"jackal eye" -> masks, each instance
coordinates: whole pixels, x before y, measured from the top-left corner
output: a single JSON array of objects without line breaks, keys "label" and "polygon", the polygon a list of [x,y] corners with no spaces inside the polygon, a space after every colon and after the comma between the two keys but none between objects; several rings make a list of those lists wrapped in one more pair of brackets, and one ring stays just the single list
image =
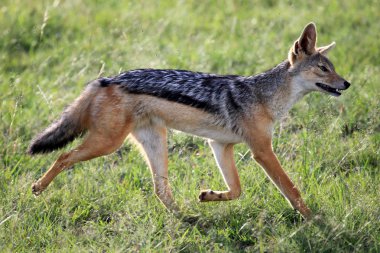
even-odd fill
[{"label": "jackal eye", "polygon": [[329,71],[326,67],[322,65],[318,65],[319,68],[324,72],[328,72]]}]

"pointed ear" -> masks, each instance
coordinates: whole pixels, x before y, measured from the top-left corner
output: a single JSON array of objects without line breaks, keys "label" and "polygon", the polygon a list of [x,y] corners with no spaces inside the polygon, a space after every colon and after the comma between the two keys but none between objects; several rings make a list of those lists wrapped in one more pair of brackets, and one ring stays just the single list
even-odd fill
[{"label": "pointed ear", "polygon": [[300,37],[299,38],[295,43],[294,49],[298,51],[294,52],[297,54],[300,53],[300,49],[301,51],[308,55],[315,53],[315,49],[317,37],[316,27],[314,23],[308,23],[310,24],[306,25]]},{"label": "pointed ear", "polygon": [[315,46],[316,48],[317,35],[316,28],[315,24],[312,22],[308,24],[307,24],[304,29],[301,35],[297,41],[295,41],[293,46],[290,50],[289,55],[288,57],[291,64],[292,64],[298,59],[302,58],[302,54],[311,55],[316,52]]},{"label": "pointed ear", "polygon": [[322,54],[324,55],[328,55],[326,54],[337,45],[335,44],[337,43],[333,42],[332,43],[326,46],[321,47],[317,48],[317,51]]}]

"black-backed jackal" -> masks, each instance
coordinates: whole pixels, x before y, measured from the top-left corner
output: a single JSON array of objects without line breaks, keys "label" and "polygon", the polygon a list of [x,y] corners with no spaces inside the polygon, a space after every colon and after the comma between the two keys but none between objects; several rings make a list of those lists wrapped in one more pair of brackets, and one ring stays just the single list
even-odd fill
[{"label": "black-backed jackal", "polygon": [[128,71],[113,77],[100,78],[89,83],[83,93],[64,112],[60,118],[34,139],[29,149],[30,154],[45,153],[62,147],[77,137],[85,133],[84,142],[71,151],[61,155],[48,171],[32,186],[33,193],[38,196],[59,173],[76,163],[112,153],[122,145],[126,137],[130,136],[140,145],[151,171],[157,196],[167,208],[176,212],[179,210],[174,202],[168,178],[168,158],[166,133],[168,127],[209,139],[208,140],[227,187],[225,191],[203,190],[199,196],[200,201],[224,201],[238,198],[241,193],[240,181],[233,157],[233,145],[244,141],[250,148],[254,158],[294,208],[309,220],[313,214],[303,201],[299,192],[281,166],[272,149],[272,132],[275,121],[279,119],[302,97],[312,91],[320,91],[337,97],[351,85],[336,73],[333,65],[326,56],[327,52],[334,47],[335,43],[322,47],[316,47],[317,34],[315,24],[309,23],[289,51],[288,59],[266,72],[252,76],[220,75],[180,70],[167,70],[141,69]]}]

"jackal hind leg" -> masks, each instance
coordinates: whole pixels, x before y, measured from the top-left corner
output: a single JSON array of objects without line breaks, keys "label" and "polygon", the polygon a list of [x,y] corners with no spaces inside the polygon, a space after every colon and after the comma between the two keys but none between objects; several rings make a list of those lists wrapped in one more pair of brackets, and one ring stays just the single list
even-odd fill
[{"label": "jackal hind leg", "polygon": [[224,181],[228,189],[227,191],[222,191],[204,190],[200,192],[199,199],[201,202],[214,201],[224,201],[231,200],[235,199],[239,197],[241,193],[241,189],[239,177],[235,163],[233,157],[233,144],[225,144],[214,141],[208,141],[211,147],[216,161],[220,171],[223,176]]},{"label": "jackal hind leg", "polygon": [[137,128],[132,132],[132,136],[136,141],[139,145],[147,163],[151,171],[155,194],[160,200],[167,209],[175,213],[179,213],[179,209],[174,200],[168,178],[168,155],[166,137],[166,127],[162,125],[153,123],[150,125]]},{"label": "jackal hind leg", "polygon": [[119,130],[109,129],[109,131],[113,130],[112,135],[108,135],[105,131],[100,132],[96,131],[90,131],[88,135],[85,138],[82,144],[81,144],[76,148],[68,152],[61,155],[45,174],[32,185],[32,193],[37,196],[42,193],[55,177],[61,172],[76,163],[81,161],[85,161],[112,153],[120,147],[124,141],[127,134],[129,133],[128,128],[124,128]]}]

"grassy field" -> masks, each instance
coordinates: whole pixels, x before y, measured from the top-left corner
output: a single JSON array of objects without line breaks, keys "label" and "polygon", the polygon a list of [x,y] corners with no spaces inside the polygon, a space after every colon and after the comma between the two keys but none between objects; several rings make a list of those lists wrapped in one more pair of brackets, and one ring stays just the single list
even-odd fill
[{"label": "grassy field", "polygon": [[[43,1],[4,0],[0,5],[0,251],[25,252],[132,251],[155,252],[257,252],[380,252],[380,74],[380,22],[379,1],[342,1],[335,3],[325,0],[313,4],[303,1],[127,1],[110,0]],[[31,138],[59,116],[64,107],[79,95],[86,82],[102,75],[110,75],[133,68],[177,68],[224,74],[252,75],[272,67],[287,57],[288,50],[307,22],[317,23],[320,46],[336,40],[337,46],[330,54],[338,73],[351,82],[353,86],[338,99],[321,94],[310,94],[297,104],[283,121],[276,125],[274,147],[283,166],[300,189],[311,209],[326,216],[326,226],[303,222],[251,158],[246,145],[236,145],[235,159],[238,165],[244,192],[239,200],[221,203],[198,204],[197,197],[200,189],[225,189],[207,143],[202,139],[175,132],[169,133],[170,179],[176,200],[187,215],[201,215],[196,224],[183,223],[167,212],[154,195],[150,173],[135,147],[127,142],[119,151],[109,156],[82,163],[59,176],[40,197],[36,198],[31,194],[31,184],[44,173],[60,152],[55,152],[46,156],[29,157],[25,153]],[[79,143],[74,141],[66,150]]]}]

